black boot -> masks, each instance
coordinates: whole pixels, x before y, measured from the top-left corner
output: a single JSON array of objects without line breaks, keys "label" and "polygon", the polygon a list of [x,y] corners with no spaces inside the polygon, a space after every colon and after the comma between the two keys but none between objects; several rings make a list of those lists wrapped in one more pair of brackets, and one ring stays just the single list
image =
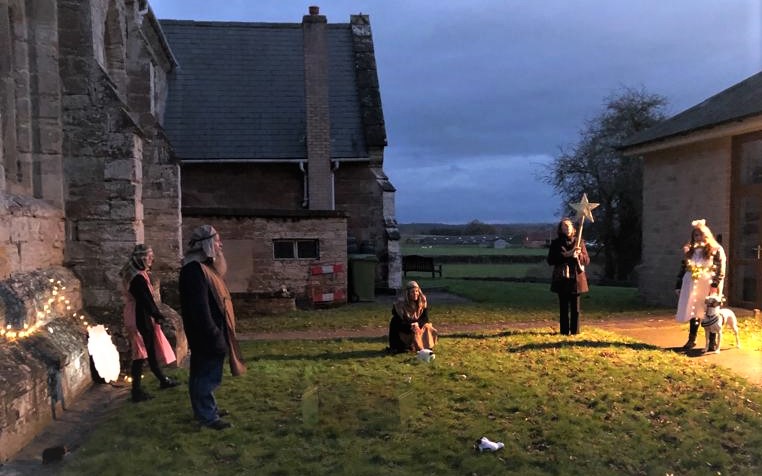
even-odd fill
[{"label": "black boot", "polygon": [[133,360],[131,370],[132,383],[131,396],[131,400],[135,403],[148,400],[154,397],[142,390],[141,385],[143,364],[144,360]]},{"label": "black boot", "polygon": [[689,335],[688,340],[682,349],[687,351],[695,347],[698,330],[700,325],[698,319],[692,318],[689,322]]}]

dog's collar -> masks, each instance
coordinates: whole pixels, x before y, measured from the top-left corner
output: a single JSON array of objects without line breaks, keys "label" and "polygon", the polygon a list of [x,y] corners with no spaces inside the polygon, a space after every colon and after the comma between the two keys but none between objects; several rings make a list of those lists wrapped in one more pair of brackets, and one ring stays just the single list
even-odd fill
[{"label": "dog's collar", "polygon": [[715,325],[719,322],[719,317],[718,315],[714,315],[710,316],[708,314],[706,318],[701,320],[701,326],[706,328]]}]

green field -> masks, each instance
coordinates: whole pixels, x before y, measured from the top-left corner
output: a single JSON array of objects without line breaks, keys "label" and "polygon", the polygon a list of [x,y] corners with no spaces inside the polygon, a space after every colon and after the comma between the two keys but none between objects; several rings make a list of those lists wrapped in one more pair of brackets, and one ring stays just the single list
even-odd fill
[{"label": "green field", "polygon": [[[447,279],[470,278],[496,278],[542,280],[550,279],[552,269],[546,262],[547,248],[512,248],[498,249],[467,245],[437,245],[433,246],[411,245],[402,245],[402,255],[412,255],[433,256],[435,264],[442,265],[442,277]],[[531,263],[472,263],[467,262],[470,258],[482,256],[486,257],[495,256],[529,256],[536,257],[538,261]],[[592,262],[587,271],[588,278],[594,283],[602,274],[601,257],[593,255]],[[406,279],[417,279],[431,276],[431,272],[409,272]],[[437,257],[443,257],[438,262]]]},{"label": "green field", "polygon": [[499,255],[542,256],[547,256],[548,248],[534,248],[512,247],[501,249],[490,248],[473,245],[434,245],[436,246],[403,244],[401,250],[403,255],[442,256],[446,255],[451,256]]},{"label": "green field", "polygon": [[[551,268],[543,262],[538,264],[527,264],[523,263],[513,264],[471,264],[449,263],[442,264],[442,276],[448,278],[546,278],[550,278],[551,272]],[[431,276],[431,273],[419,272],[408,272],[408,278],[412,279],[420,277]]]}]

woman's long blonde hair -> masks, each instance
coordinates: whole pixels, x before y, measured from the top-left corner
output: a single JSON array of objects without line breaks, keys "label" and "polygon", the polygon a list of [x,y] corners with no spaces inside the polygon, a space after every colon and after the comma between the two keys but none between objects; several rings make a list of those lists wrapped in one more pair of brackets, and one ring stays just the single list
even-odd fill
[{"label": "woman's long blonde hair", "polygon": [[[395,302],[394,307],[398,315],[403,319],[416,320],[420,317],[427,306],[427,300],[420,287],[416,281],[409,281],[401,292],[401,294]],[[417,301],[412,301],[409,296],[409,290],[416,287],[419,291],[419,295]]]},{"label": "woman's long blonde hair", "polygon": [[[693,251],[697,248],[704,248],[704,256],[708,257],[715,253],[720,247],[709,227],[706,224],[705,218],[692,221],[691,240],[685,244],[683,248],[686,258],[691,258]],[[704,235],[704,242],[697,242],[694,238],[693,231],[697,229]]]}]

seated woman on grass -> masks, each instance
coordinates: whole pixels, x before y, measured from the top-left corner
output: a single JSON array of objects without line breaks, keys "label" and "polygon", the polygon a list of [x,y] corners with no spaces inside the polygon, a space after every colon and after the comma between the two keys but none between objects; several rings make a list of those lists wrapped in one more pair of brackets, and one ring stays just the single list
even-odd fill
[{"label": "seated woman on grass", "polygon": [[389,350],[395,353],[412,351],[416,352],[423,349],[433,349],[437,341],[437,331],[429,321],[426,297],[422,292],[417,282],[409,281],[395,302],[392,309],[392,318],[389,325]]}]

